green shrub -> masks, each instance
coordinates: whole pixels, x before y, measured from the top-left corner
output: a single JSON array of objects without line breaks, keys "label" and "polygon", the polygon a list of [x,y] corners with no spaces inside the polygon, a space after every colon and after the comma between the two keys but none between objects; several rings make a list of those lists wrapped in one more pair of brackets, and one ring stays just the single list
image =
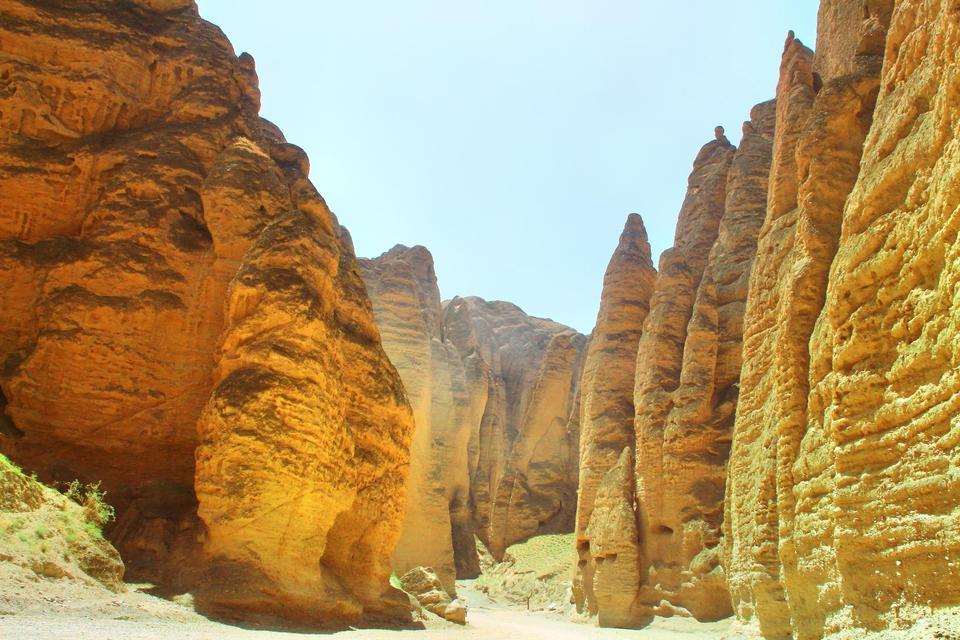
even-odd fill
[{"label": "green shrub", "polygon": [[96,537],[102,537],[101,529],[116,518],[113,506],[106,501],[106,493],[101,488],[100,482],[85,484],[77,480],[61,485],[60,491],[68,498],[81,506],[87,523],[86,530]]}]

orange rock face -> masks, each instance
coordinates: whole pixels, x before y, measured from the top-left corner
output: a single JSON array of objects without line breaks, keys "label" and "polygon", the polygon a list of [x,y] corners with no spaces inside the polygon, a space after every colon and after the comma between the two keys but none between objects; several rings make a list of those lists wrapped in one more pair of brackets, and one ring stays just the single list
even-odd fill
[{"label": "orange rock face", "polygon": [[835,520],[823,512],[842,483],[829,461],[835,445],[817,424],[824,419],[816,388],[817,371],[829,370],[832,357],[821,311],[829,295],[830,265],[837,251],[845,205],[858,176],[863,148],[880,83],[882,31],[890,19],[890,3],[863,3],[855,16],[836,3],[825,3],[821,9],[821,47],[815,56],[790,36],[785,49],[778,92],[778,117],[774,172],[784,178],[772,186],[745,318],[744,361],[726,504],[726,564],[738,618],[770,637],[817,637],[843,626],[844,590],[836,574]]},{"label": "orange rock face", "polygon": [[306,156],[258,115],[259,93],[252,57],[236,56],[220,30],[199,18],[192,1],[93,2],[60,6],[27,0],[0,3],[0,197],[0,272],[11,285],[0,292],[0,383],[8,417],[0,447],[41,478],[102,480],[119,513],[111,535],[135,576],[169,579],[198,568],[228,582],[208,603],[310,619],[398,612],[388,594],[389,559],[399,531],[412,417],[398,377],[383,352],[349,241],[310,182]]},{"label": "orange rock face", "polygon": [[416,425],[411,452],[409,495],[401,538],[394,556],[394,567],[399,574],[420,566],[433,567],[447,592],[454,595],[455,577],[474,577],[480,573],[475,538],[478,534],[495,554],[502,554],[507,546],[536,534],[570,531],[576,495],[576,420],[571,424],[586,338],[561,324],[525,315],[516,305],[470,298],[441,303],[432,257],[424,247],[396,247],[377,258],[360,262],[387,353],[401,374],[414,410]]},{"label": "orange rock face", "polygon": [[[593,521],[594,504],[600,484],[634,443],[634,417],[633,392],[637,358],[636,353],[656,276],[646,232],[641,217],[633,213],[628,219],[618,245],[606,270],[599,313],[586,356],[581,384],[579,474],[579,493],[576,518],[578,564],[574,582],[574,594],[578,609],[594,615],[602,611],[601,624],[620,626],[629,622],[629,612],[639,581],[638,548],[627,554],[623,550],[638,546],[635,520],[632,527],[606,527],[606,512]],[[620,469],[608,483],[615,496],[621,496],[623,490],[617,480],[630,482],[628,505],[633,514],[633,458],[631,453],[627,462],[629,470]],[[590,530],[606,532],[605,555],[601,555],[589,534]],[[625,606],[604,600],[607,595],[630,593]],[[624,502],[622,498],[612,509],[621,514]],[[614,545],[610,539],[616,535],[622,536],[619,545]],[[605,570],[597,573],[601,561]],[[614,570],[613,563],[623,567]]]},{"label": "orange rock face", "polygon": [[468,446],[478,427],[486,399],[486,364],[476,357],[461,360],[460,354],[450,341],[444,339],[441,302],[432,257],[425,248],[398,246],[376,259],[360,261],[363,277],[372,301],[387,353],[402,377],[414,412],[416,426],[412,443],[408,495],[401,536],[392,561],[398,576],[419,566],[432,567],[446,590],[453,595],[459,555],[461,564],[469,564],[470,551],[476,556],[472,528],[458,521],[458,555],[454,550],[454,519],[463,520],[470,497],[469,482]]},{"label": "orange rock face", "polygon": [[[718,138],[704,146],[698,155],[690,176],[687,196],[679,214],[675,244],[662,255],[654,292],[638,347],[635,390],[636,484],[641,547],[640,589],[635,614],[642,618],[654,613],[670,613],[671,609],[661,610],[660,603],[665,600],[672,606],[689,608],[694,616],[711,618],[712,610],[699,610],[683,589],[685,572],[690,568],[685,552],[709,542],[699,522],[678,522],[674,516],[671,487],[677,472],[692,474],[683,481],[693,484],[699,480],[696,469],[686,469],[686,448],[696,460],[698,447],[709,448],[709,440],[701,444],[679,436],[669,424],[670,413],[678,398],[676,393],[681,386],[685,346],[699,288],[724,214],[728,174],[736,149],[718,132]],[[719,506],[721,496],[713,496]]]}]

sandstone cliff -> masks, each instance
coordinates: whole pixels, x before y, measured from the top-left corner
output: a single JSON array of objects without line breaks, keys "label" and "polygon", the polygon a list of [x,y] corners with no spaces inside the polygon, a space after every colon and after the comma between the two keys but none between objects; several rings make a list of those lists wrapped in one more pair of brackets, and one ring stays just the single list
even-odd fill
[{"label": "sandstone cliff", "polygon": [[511,303],[458,297],[445,304],[444,333],[464,359],[477,353],[488,369],[487,390],[475,390],[486,398],[481,418],[469,445],[470,498],[471,526],[496,559],[501,559],[506,547],[534,535],[572,531],[576,506],[578,421],[575,411],[587,338],[562,324],[529,316]]},{"label": "sandstone cliff", "polygon": [[[795,152],[800,171],[779,241],[768,241],[779,260],[771,269],[798,275],[779,281],[775,299],[760,294],[763,281],[752,282],[747,324],[751,338],[743,378],[758,381],[750,401],[738,410],[729,492],[727,549],[740,621],[770,637],[817,638],[843,628],[879,629],[908,627],[920,617],[960,604],[955,487],[949,471],[957,465],[956,287],[958,282],[956,244],[958,230],[955,114],[960,97],[956,89],[958,27],[955,12],[939,2],[913,1],[822,3],[808,110],[812,116],[798,123]],[[769,332],[770,322],[791,318],[785,348]]]},{"label": "sandstone cliff", "polygon": [[486,398],[486,364],[474,354],[462,360],[458,351],[443,335],[441,302],[432,257],[425,248],[397,246],[376,259],[360,261],[363,277],[374,306],[375,317],[388,355],[402,377],[414,412],[415,424],[407,502],[400,541],[394,554],[394,569],[400,576],[418,566],[433,567],[447,592],[453,594],[457,570],[455,556],[466,555],[459,562],[468,564],[471,550],[475,558],[472,526],[458,532],[458,555],[454,550],[453,520],[463,518],[461,512],[469,502],[468,444],[479,424]]},{"label": "sandstone cliff", "polygon": [[442,305],[432,258],[427,248],[397,246],[377,258],[360,262],[387,353],[403,379],[414,410],[416,424],[411,453],[409,495],[400,542],[393,558],[398,574],[418,566],[434,567],[445,589],[453,595],[455,577],[476,577],[480,570],[475,538],[477,534],[499,557],[507,546],[537,534],[570,531],[576,495],[576,428],[568,425],[575,403],[585,337],[558,323],[528,316],[513,304],[460,297]]},{"label": "sandstone cliff", "polygon": [[[673,518],[670,501],[674,467],[686,459],[685,448],[694,449],[689,457],[697,459],[696,444],[677,437],[668,429],[668,421],[682,377],[685,345],[697,295],[724,212],[728,172],[736,150],[718,129],[717,139],[706,144],[696,158],[689,182],[687,194],[678,218],[675,245],[661,256],[656,284],[638,347],[635,390],[636,490],[641,545],[640,588],[634,613],[639,619],[655,613],[670,613],[673,607],[696,608],[681,590],[688,565],[682,554],[689,549],[708,543],[695,520],[689,527]],[[692,610],[692,615],[709,617],[712,612]],[[659,606],[664,601],[669,603],[665,609]],[[691,474],[691,484],[699,479]]]},{"label": "sandstone cliff", "polygon": [[204,584],[228,583],[205,594],[207,604],[313,619],[399,611],[389,602],[389,558],[398,535],[412,418],[400,381],[383,351],[349,241],[307,177],[307,156],[258,115],[259,93],[252,57],[236,55],[221,31],[200,19],[191,0],[50,3],[35,0],[4,0],[0,11],[0,273],[9,285],[0,290],[0,384],[9,419],[0,446],[26,468],[46,479],[102,480],[119,513],[111,535],[135,576],[166,580],[202,575]]},{"label": "sandstone cliff", "polygon": [[[816,328],[827,293],[830,265],[837,250],[845,203],[860,171],[861,154],[880,83],[882,35],[890,19],[890,3],[862,3],[861,11],[850,13],[838,3],[824,2],[821,10],[819,50],[815,56],[792,37],[788,38],[781,69],[774,173],[783,178],[772,187],[745,319],[745,360],[741,383],[744,393],[738,411],[727,498],[726,553],[734,604],[740,619],[757,626],[767,637],[818,637],[830,628],[826,618],[839,614],[844,598],[836,571],[832,518],[823,514],[839,481],[831,464],[823,465],[832,456],[802,449],[824,447],[829,438],[815,423],[823,417],[809,388],[817,369],[830,368],[829,339]],[[834,630],[845,623],[834,621]]]},{"label": "sandstone cliff", "polygon": [[[741,360],[742,321],[758,236],[765,214],[775,120],[775,102],[756,105],[744,127],[740,149],[729,144],[722,131],[698,153],[678,221],[675,247],[663,253],[658,274],[649,265],[649,250],[643,241],[646,266],[614,257],[606,279],[601,311],[584,375],[578,544],[579,566],[573,589],[580,609],[596,615],[603,626],[635,626],[655,615],[689,614],[701,620],[716,620],[730,615],[730,600],[720,560],[726,464],[737,399]],[[634,475],[620,468],[635,444],[635,488],[622,486]],[[613,311],[626,321],[620,330],[611,321]],[[596,491],[602,479],[603,509]],[[635,273],[621,280],[631,264]]]},{"label": "sandstone cliff", "polygon": [[[579,474],[579,492],[576,519],[578,565],[574,580],[574,594],[578,609],[595,615],[602,609],[596,598],[605,598],[603,594],[632,592],[625,608],[605,603],[601,624],[608,624],[618,613],[610,609],[629,612],[639,579],[638,549],[629,556],[617,549],[602,556],[588,530],[599,530],[603,523],[593,522],[592,517],[597,490],[607,474],[617,465],[625,450],[632,450],[634,443],[634,417],[633,392],[637,358],[636,353],[656,276],[646,232],[640,215],[630,214],[605,274],[599,312],[586,357],[581,383]],[[624,547],[639,545],[635,522],[631,530],[625,529],[621,532]],[[618,472],[633,484],[633,470]],[[615,573],[609,566],[613,562],[625,567]],[[631,485],[628,504],[633,512],[633,490]],[[629,575],[629,589],[619,574]],[[599,562],[604,562],[604,571],[598,574]],[[632,454],[626,464],[633,466]],[[613,625],[628,622],[616,620]]]}]

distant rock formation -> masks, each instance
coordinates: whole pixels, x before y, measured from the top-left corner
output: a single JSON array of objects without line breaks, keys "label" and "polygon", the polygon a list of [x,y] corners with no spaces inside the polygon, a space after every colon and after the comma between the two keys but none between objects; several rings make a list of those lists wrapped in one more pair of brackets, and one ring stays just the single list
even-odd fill
[{"label": "distant rock formation", "polygon": [[220,30],[201,19],[191,0],[64,3],[9,0],[0,5],[0,144],[0,274],[7,285],[0,290],[0,387],[8,416],[0,445],[17,462],[46,479],[102,481],[119,519],[109,532],[134,576],[161,581],[188,581],[206,607],[314,620],[355,619],[363,615],[409,616],[401,594],[388,585],[389,561],[400,528],[412,417],[400,380],[383,351],[348,237],[308,179],[307,156],[258,115],[260,96],[252,57],[236,55]]},{"label": "distant rock formation", "polygon": [[448,593],[454,594],[454,577],[472,577],[479,573],[475,534],[500,558],[508,545],[538,534],[571,531],[576,498],[576,420],[572,421],[586,337],[553,321],[530,317],[513,304],[460,297],[441,305],[432,257],[425,248],[397,246],[375,259],[360,261],[386,350],[404,380],[416,418],[408,502],[401,539],[393,559],[399,573],[420,566],[433,567]]},{"label": "distant rock formation", "polygon": [[359,261],[387,354],[402,376],[414,413],[415,423],[407,501],[401,537],[393,557],[394,568],[400,576],[420,565],[433,568],[446,590],[453,595],[456,575],[453,530],[454,517],[463,531],[457,539],[466,552],[473,548],[473,528],[463,524],[470,499],[468,446],[480,422],[487,390],[487,365],[476,355],[463,358],[450,341],[444,339],[442,306],[431,254],[425,248],[397,246],[376,259]]}]

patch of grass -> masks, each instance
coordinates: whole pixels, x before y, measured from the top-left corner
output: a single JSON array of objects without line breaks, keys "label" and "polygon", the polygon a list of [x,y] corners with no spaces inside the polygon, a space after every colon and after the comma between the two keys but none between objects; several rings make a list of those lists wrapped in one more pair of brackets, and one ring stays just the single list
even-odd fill
[{"label": "patch of grass", "polygon": [[0,454],[0,470],[8,470],[21,475],[23,474],[22,469],[2,454]]}]

